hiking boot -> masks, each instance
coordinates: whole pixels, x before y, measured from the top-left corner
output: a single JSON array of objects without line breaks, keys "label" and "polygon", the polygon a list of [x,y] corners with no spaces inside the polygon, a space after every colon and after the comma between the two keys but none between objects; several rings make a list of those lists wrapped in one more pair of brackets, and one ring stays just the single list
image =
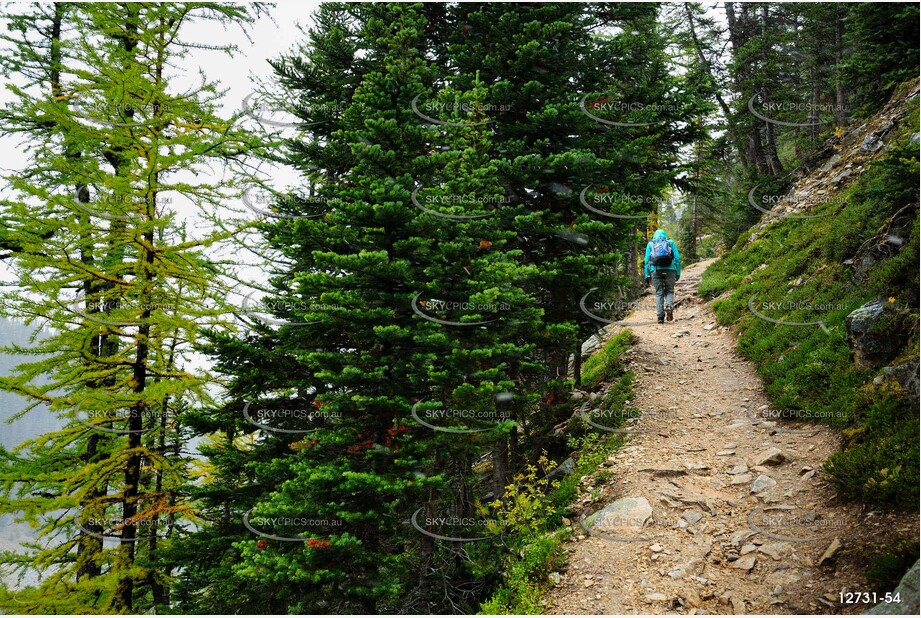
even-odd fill
[{"label": "hiking boot", "polygon": [[666,312],[665,319],[668,321],[673,321],[673,308],[669,306],[667,307],[666,308]]},{"label": "hiking boot", "polygon": [[657,321],[658,324],[664,324],[665,320],[663,319],[665,318],[659,317]]}]

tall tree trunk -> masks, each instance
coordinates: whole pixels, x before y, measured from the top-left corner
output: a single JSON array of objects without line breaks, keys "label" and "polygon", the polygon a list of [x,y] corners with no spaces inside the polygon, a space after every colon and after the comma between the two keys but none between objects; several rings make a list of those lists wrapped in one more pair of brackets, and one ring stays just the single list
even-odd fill
[{"label": "tall tree trunk", "polygon": [[766,155],[772,175],[776,176],[780,176],[784,173],[784,169],[778,155],[774,132],[774,127],[772,123],[765,123]]},{"label": "tall tree trunk", "polygon": [[848,103],[847,90],[841,75],[842,71],[842,59],[844,28],[844,16],[840,7],[838,7],[835,22],[835,97],[836,104],[835,115],[835,121],[838,126],[846,126],[849,122],[849,116],[847,110]]}]

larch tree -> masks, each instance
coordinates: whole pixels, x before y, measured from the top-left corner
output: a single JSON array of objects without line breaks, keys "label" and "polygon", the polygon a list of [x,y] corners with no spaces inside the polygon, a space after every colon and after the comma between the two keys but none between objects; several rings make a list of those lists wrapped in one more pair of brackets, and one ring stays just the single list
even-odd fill
[{"label": "larch tree", "polygon": [[[242,23],[252,20],[244,7],[192,3],[188,4],[61,4],[7,17],[14,26],[5,38],[12,51],[3,64],[16,100],[2,112],[2,131],[27,143],[28,165],[6,176],[9,189],[0,204],[5,256],[19,288],[2,296],[2,312],[46,331],[32,346],[8,351],[37,357],[0,380],[0,387],[25,397],[31,403],[19,414],[55,413],[67,422],[64,429],[30,440],[3,456],[1,509],[38,528],[38,540],[23,551],[4,554],[3,562],[40,573],[39,585],[3,595],[4,606],[18,612],[137,612],[169,603],[170,574],[156,565],[162,545],[171,543],[194,515],[179,493],[190,454],[180,416],[187,402],[208,401],[209,373],[187,367],[202,326],[224,322],[224,293],[215,289],[221,270],[206,253],[226,232],[193,236],[168,204],[183,199],[208,212],[235,194],[235,163],[260,146],[258,140],[217,113],[218,89],[212,80],[185,92],[170,86],[171,70],[189,52],[181,31],[197,18]],[[183,174],[216,164],[226,177],[209,183]]]}]

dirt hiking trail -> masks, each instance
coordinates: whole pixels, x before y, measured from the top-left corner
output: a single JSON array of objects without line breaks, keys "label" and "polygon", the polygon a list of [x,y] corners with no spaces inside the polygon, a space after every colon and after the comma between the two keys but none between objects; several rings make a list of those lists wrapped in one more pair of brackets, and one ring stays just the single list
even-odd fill
[{"label": "dirt hiking trail", "polygon": [[[796,424],[778,418],[787,413],[771,409],[753,365],[736,354],[734,334],[716,325],[714,313],[695,292],[708,260],[688,267],[676,286],[675,322],[655,325],[654,295],[644,296],[634,314],[625,319],[638,340],[627,356],[628,368],[636,373],[634,406],[644,413],[629,429],[630,440],[602,464],[604,482],[583,478],[577,507],[583,520],[571,522],[577,533],[567,544],[568,560],[547,600],[548,614],[624,614],[861,613],[869,606],[842,604],[838,593],[868,590],[856,548],[900,535],[910,539],[916,536],[917,519],[861,511],[859,505],[837,501],[833,489],[822,480],[821,465],[841,444],[837,433],[819,426]],[[583,519],[607,506],[596,522]],[[608,328],[603,342],[614,332]]]}]

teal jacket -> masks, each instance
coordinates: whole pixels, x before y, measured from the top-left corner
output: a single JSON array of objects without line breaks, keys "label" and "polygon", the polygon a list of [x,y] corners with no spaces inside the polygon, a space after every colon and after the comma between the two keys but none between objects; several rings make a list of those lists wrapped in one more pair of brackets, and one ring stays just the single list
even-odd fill
[{"label": "teal jacket", "polygon": [[653,270],[674,270],[676,273],[676,279],[680,278],[681,266],[681,259],[680,254],[676,245],[671,239],[668,239],[667,233],[663,230],[659,229],[653,234],[653,239],[666,238],[671,246],[674,256],[672,263],[668,266],[654,266],[649,263],[652,245],[652,240],[647,245],[644,260],[644,278],[650,278],[651,274]]}]

